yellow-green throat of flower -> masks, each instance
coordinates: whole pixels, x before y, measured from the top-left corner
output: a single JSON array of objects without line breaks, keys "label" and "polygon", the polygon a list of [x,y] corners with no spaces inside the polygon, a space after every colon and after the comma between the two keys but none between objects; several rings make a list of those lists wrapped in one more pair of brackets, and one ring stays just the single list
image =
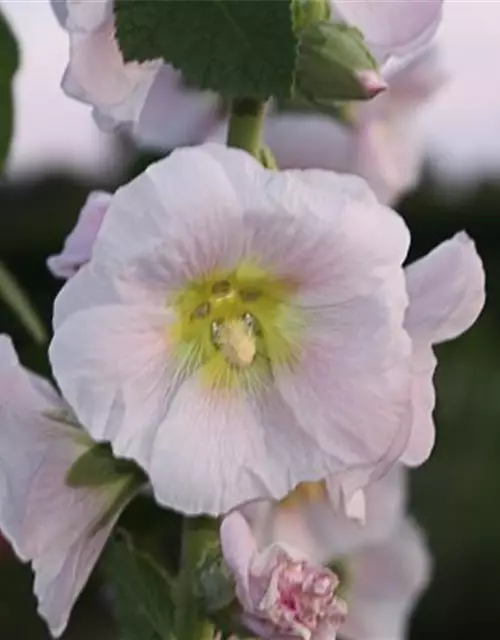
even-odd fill
[{"label": "yellow-green throat of flower", "polygon": [[301,330],[301,314],[291,303],[295,285],[274,278],[265,270],[248,263],[241,263],[237,268],[229,272],[215,271],[206,277],[192,281],[179,292],[173,301],[177,319],[172,329],[172,336],[175,352],[184,365],[200,372],[204,379],[211,387],[224,388],[262,384],[269,375],[271,366],[291,366],[296,358],[298,341]]}]

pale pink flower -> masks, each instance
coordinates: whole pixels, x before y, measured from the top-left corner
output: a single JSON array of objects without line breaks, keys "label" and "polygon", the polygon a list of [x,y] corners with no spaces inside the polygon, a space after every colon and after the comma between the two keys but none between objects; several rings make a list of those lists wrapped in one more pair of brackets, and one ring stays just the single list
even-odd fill
[{"label": "pale pink flower", "polygon": [[383,60],[392,55],[402,56],[414,52],[430,41],[436,32],[441,20],[443,0],[329,0],[332,11],[332,17],[343,19],[361,30],[369,48],[379,60]]},{"label": "pale pink flower", "polygon": [[[265,140],[275,155],[279,166],[283,168],[320,168],[356,174],[365,178],[381,202],[394,202],[397,197],[414,186],[419,178],[423,155],[421,140],[415,125],[419,111],[444,84],[444,77],[435,51],[428,51],[410,62],[386,68],[385,74],[389,89],[370,101],[350,104],[348,108],[351,121],[349,125],[342,124],[330,116],[317,113],[283,112],[272,112],[266,120],[265,129]],[[380,6],[391,6],[399,3],[381,1]]]},{"label": "pale pink flower", "polygon": [[144,63],[124,63],[114,35],[113,0],[52,0],[56,14],[70,36],[70,61],[63,78],[62,87],[67,94],[94,107],[94,115],[99,126],[108,131],[122,124],[143,143],[151,146],[170,148],[180,145],[196,143],[204,139],[218,118],[219,103],[216,95],[189,90],[183,84],[181,74],[172,67],[159,60],[148,61]]},{"label": "pale pink flower", "polygon": [[[431,561],[424,538],[418,527],[406,515],[406,472],[402,466],[398,466],[383,478],[366,489],[366,520],[364,524],[351,521],[343,514],[333,512],[324,492],[314,494],[301,488],[280,504],[261,502],[246,505],[240,514],[249,523],[258,548],[268,548],[275,545],[293,548],[314,563],[342,562],[345,568],[339,572],[345,583],[340,585],[347,601],[348,615],[339,632],[340,637],[350,640],[404,640],[413,608],[429,581],[431,570]],[[246,562],[244,553],[239,551],[240,564]],[[230,567],[238,561],[231,558]]]},{"label": "pale pink flower", "polygon": [[243,622],[253,632],[264,638],[274,639],[333,640],[339,627],[344,621],[347,611],[345,604],[335,593],[339,582],[337,576],[329,570],[311,563],[297,550],[276,544],[258,551],[256,540],[245,518],[238,512],[233,512],[224,519],[221,528],[221,542],[223,556],[236,581],[236,593],[244,611]]},{"label": "pale pink flower", "polygon": [[[64,422],[68,407],[48,382],[28,372],[21,367],[10,340],[4,334],[0,339],[0,528],[22,561],[31,562],[35,574],[34,589],[38,602],[38,611],[46,621],[54,638],[60,636],[67,624],[71,610],[86,582],[101,552],[122,509],[111,510],[125,488],[123,478],[116,476],[106,484],[85,488],[71,488],[66,483],[66,476],[75,461],[94,444],[83,431]],[[127,500],[122,500],[123,509]]]},{"label": "pale pink flower", "polygon": [[378,203],[362,179],[319,171],[269,172],[245,152],[216,145],[178,150],[115,193],[93,249],[92,259],[63,288],[55,304],[55,335],[49,352],[53,370],[67,400],[95,439],[110,441],[117,456],[134,459],[147,471],[158,501],[183,512],[219,514],[256,497],[282,498],[300,482],[353,470],[352,493],[400,456],[406,446],[410,424],[410,341],[403,324],[407,301],[402,264],[408,245],[408,232],[400,216]]},{"label": "pale pink flower", "polygon": [[74,228],[66,238],[63,249],[59,254],[49,257],[47,261],[48,267],[55,277],[66,279],[71,277],[85,264],[90,260],[93,246],[105,214],[112,198],[112,194],[100,191],[90,193],[79,214],[78,220]]}]

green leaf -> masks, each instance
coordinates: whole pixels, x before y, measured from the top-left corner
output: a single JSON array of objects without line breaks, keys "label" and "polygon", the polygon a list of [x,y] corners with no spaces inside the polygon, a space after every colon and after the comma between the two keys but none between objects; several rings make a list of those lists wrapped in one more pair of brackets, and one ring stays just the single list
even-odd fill
[{"label": "green leaf", "polygon": [[114,458],[110,445],[106,443],[99,443],[92,446],[82,455],[78,458],[68,472],[66,478],[66,483],[73,488],[100,486],[113,483],[119,480],[125,476],[135,476],[144,483],[145,477],[143,473],[133,461],[124,459]]},{"label": "green leaf", "polygon": [[105,576],[113,590],[114,602],[114,613],[120,628],[122,640],[173,640],[172,630],[172,602],[170,577],[151,555],[136,549],[129,535],[123,534],[120,538],[111,541],[104,556],[103,565]]},{"label": "green leaf", "polygon": [[19,64],[19,51],[16,41],[8,23],[0,11],[0,173],[3,169],[4,165],[10,146],[13,128],[13,106],[12,81]]},{"label": "green leaf", "polygon": [[264,99],[270,96],[287,96],[291,93],[294,80],[297,40],[294,31],[292,0],[157,0],[151,3],[140,0],[115,0],[116,36],[125,61],[143,61],[161,58],[181,71],[187,84],[200,89],[216,91],[223,95]]},{"label": "green leaf", "polygon": [[39,315],[21,286],[5,265],[0,262],[0,300],[3,300],[6,304],[17,316],[26,330],[37,344],[45,344],[48,339],[47,333],[44,324]]}]

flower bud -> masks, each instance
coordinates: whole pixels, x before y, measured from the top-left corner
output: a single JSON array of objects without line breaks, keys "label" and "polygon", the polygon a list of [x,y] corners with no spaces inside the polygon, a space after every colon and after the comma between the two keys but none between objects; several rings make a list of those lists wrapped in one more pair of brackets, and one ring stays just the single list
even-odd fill
[{"label": "flower bud", "polygon": [[366,46],[361,31],[341,23],[332,23],[325,21],[318,21],[302,30],[296,70],[296,91],[306,97],[309,101],[316,102],[370,99],[388,87],[378,71],[377,63]]}]

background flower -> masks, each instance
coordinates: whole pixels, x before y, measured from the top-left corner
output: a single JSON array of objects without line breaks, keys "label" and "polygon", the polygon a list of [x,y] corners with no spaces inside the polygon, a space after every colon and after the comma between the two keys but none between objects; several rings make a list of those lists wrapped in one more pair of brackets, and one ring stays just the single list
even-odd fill
[{"label": "background flower", "polygon": [[[281,168],[319,168],[356,174],[365,178],[381,202],[394,202],[397,197],[414,186],[419,177],[423,155],[422,144],[415,124],[419,110],[442,86],[444,79],[437,52],[433,50],[419,54],[416,58],[397,65],[389,65],[384,74],[388,83],[388,89],[372,100],[361,103],[352,103],[348,106],[349,124],[343,124],[330,116],[318,113],[282,112],[271,112],[265,122],[265,140],[272,150]],[[385,6],[391,6],[398,3],[378,3]],[[217,135],[222,138],[222,129]]]},{"label": "background flower", "polygon": [[[416,524],[406,516],[407,503],[407,473],[402,466],[398,466],[382,480],[374,483],[366,491],[367,512],[365,523],[353,522],[340,513],[334,513],[325,494],[313,494],[300,488],[280,504],[260,502],[247,505],[236,515],[251,527],[253,544],[258,549],[268,549],[275,545],[294,549],[296,554],[314,563],[329,564],[340,580],[339,591],[347,602],[348,614],[338,633],[341,638],[353,640],[404,640],[413,607],[430,580],[431,562],[424,537]],[[244,527],[240,524],[239,537],[242,546],[229,547],[225,541],[225,531],[221,531],[223,552],[230,567],[239,577],[250,562],[244,550],[245,538]],[[245,596],[251,582],[244,583],[238,576],[239,598],[246,609]]]},{"label": "background flower", "polygon": [[90,260],[93,246],[99,230],[112,198],[110,193],[99,191],[90,193],[80,213],[75,227],[65,240],[63,249],[59,254],[48,257],[47,264],[51,272],[58,278],[67,279],[71,277],[85,264]]}]

